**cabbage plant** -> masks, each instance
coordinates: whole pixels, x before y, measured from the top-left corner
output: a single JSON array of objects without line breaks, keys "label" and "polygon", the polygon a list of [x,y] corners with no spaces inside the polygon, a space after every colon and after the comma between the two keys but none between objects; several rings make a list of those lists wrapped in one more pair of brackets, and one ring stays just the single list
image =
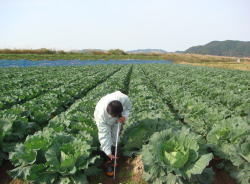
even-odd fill
[{"label": "cabbage plant", "polygon": [[211,131],[207,134],[207,141],[215,155],[225,160],[223,165],[224,169],[228,171],[231,176],[240,184],[250,183],[250,146],[250,124],[248,120],[238,117],[228,119],[224,120],[218,124],[215,124]]},{"label": "cabbage plant", "polygon": [[92,139],[90,135],[79,132],[79,135],[73,135],[63,132],[56,132],[52,129],[47,128],[42,131],[40,131],[33,135],[27,137],[26,141],[22,144],[17,145],[14,152],[11,152],[9,157],[12,162],[16,168],[10,171],[10,175],[15,178],[19,178],[23,179],[32,183],[42,183],[46,184],[59,183],[77,183],[81,184],[88,183],[87,176],[94,174],[98,171],[97,165],[95,163],[99,156],[97,155],[93,155],[92,152],[97,148],[91,147],[91,143]]},{"label": "cabbage plant", "polygon": [[122,149],[123,155],[127,156],[131,156],[139,153],[140,152],[143,145],[148,143],[149,139],[153,133],[161,131],[167,128],[174,127],[179,129],[180,125],[174,121],[170,121],[157,118],[159,119],[145,119],[134,123],[125,128],[122,139]]},{"label": "cabbage plant", "polygon": [[[161,184],[169,183],[173,184],[202,183],[207,183],[212,182],[212,170],[206,168],[210,161],[213,157],[212,153],[207,153],[201,144],[205,143],[204,142],[201,137],[194,134],[190,132],[188,128],[183,128],[180,130],[174,130],[170,128],[154,134],[151,137],[148,144],[143,146],[142,151],[142,158],[144,166],[144,174],[143,176],[146,181],[150,183]],[[203,171],[207,179],[203,182],[205,176],[202,176]]]},{"label": "cabbage plant", "polygon": [[248,165],[250,162],[250,146],[249,142],[250,138],[250,126],[245,119],[237,117],[229,119],[227,119],[222,121],[218,124],[214,125],[214,126],[207,136],[207,141],[209,145],[212,149],[215,155],[221,158],[229,160],[236,166],[238,167],[243,165],[247,163]]}]

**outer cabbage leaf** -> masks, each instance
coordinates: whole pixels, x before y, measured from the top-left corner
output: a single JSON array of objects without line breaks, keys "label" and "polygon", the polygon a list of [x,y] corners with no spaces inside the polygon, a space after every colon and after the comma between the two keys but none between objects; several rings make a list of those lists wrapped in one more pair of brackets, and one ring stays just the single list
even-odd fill
[{"label": "outer cabbage leaf", "polygon": [[203,155],[192,165],[186,170],[186,173],[189,178],[191,177],[191,174],[201,174],[207,165],[209,164],[210,160],[212,160],[213,156],[212,153],[208,153],[208,154]]}]

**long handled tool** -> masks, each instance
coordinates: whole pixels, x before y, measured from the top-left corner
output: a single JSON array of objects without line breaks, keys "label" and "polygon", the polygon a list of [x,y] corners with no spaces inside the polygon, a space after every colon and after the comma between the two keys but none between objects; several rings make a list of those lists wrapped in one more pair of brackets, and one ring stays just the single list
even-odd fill
[{"label": "long handled tool", "polygon": [[113,178],[115,181],[116,170],[117,159],[116,161],[117,154],[117,149],[118,145],[119,135],[121,123],[118,122],[118,125],[116,138],[115,153],[114,168],[114,173]]}]

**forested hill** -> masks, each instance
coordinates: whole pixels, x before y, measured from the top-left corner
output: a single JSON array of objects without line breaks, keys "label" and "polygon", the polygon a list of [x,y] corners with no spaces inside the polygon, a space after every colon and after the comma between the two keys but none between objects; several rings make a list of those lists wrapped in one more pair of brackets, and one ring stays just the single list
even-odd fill
[{"label": "forested hill", "polygon": [[239,41],[228,40],[224,41],[213,41],[205,45],[201,46],[195,46],[190,48],[185,51],[186,53],[203,54],[214,55],[223,56],[227,56],[246,57],[250,57],[250,41]]}]

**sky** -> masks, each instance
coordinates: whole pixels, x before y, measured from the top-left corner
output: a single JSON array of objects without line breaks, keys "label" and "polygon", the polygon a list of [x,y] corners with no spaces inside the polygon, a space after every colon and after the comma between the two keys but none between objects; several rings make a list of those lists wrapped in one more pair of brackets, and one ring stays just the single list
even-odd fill
[{"label": "sky", "polygon": [[144,49],[163,49],[170,52],[181,50],[185,50],[192,46],[203,45],[211,41],[217,40],[221,41],[226,40],[233,40],[250,41],[250,0],[0,0],[0,49],[6,48],[17,49],[33,49],[44,48],[61,50],[90,49],[121,49],[125,50]]}]

